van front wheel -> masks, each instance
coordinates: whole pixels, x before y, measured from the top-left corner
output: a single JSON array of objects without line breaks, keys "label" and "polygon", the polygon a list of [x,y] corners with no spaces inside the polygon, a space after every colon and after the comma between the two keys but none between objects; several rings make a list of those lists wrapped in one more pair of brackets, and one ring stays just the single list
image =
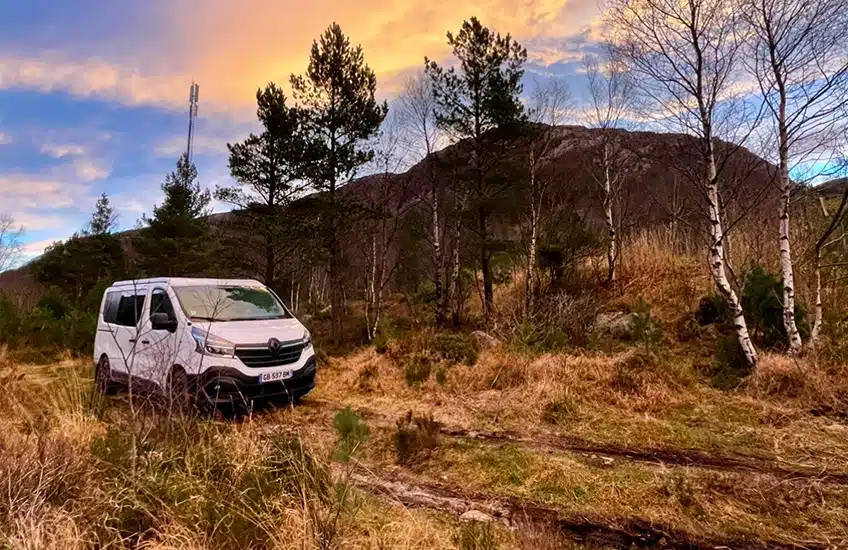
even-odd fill
[{"label": "van front wheel", "polygon": [[95,367],[95,385],[98,392],[105,395],[111,395],[117,392],[117,386],[112,380],[111,366],[108,359],[105,355],[100,358]]}]

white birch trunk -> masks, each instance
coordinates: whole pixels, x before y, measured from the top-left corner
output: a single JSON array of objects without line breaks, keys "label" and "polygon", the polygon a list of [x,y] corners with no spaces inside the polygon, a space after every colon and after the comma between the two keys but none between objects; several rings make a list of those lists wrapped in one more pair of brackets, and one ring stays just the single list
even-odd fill
[{"label": "white birch trunk", "polygon": [[615,279],[616,271],[617,249],[617,234],[614,221],[612,207],[612,191],[610,167],[612,160],[609,153],[608,144],[605,144],[603,153],[604,173],[603,189],[604,195],[603,204],[605,220],[607,226],[609,239],[607,250],[608,266],[608,274],[607,281],[612,283]]},{"label": "white birch trunk", "polygon": [[530,186],[531,200],[530,223],[530,236],[528,248],[528,263],[525,288],[525,311],[527,315],[532,311],[535,282],[535,272],[537,249],[538,219],[539,201],[536,176],[536,159],[532,150],[530,153]]},{"label": "white birch trunk", "polygon": [[432,190],[431,202],[432,208],[432,238],[435,272],[434,280],[435,300],[435,316],[437,325],[444,322],[443,285],[443,264],[439,218],[439,211],[438,190],[434,184]]},{"label": "white birch trunk", "polygon": [[724,239],[716,178],[717,174],[712,142],[710,137],[707,144],[708,148],[707,169],[707,183],[708,211],[710,227],[710,264],[712,275],[718,291],[727,301],[733,315],[734,330],[743,353],[749,365],[755,367],[758,359],[756,350],[752,342],[748,331],[741,304],[726,275],[724,249],[723,243]]},{"label": "white birch trunk", "polygon": [[449,296],[454,303],[454,313],[455,317],[459,318],[460,300],[460,255],[461,233],[461,208],[457,208],[454,230],[454,245],[452,262],[451,285],[451,291]]},{"label": "white birch trunk", "polygon": [[[376,295],[375,288],[377,273],[377,251],[376,236],[374,233],[371,240],[370,271],[366,288],[366,318],[367,334],[370,342],[375,337],[374,329],[372,329],[371,314],[376,308]],[[372,325],[376,328],[376,322]]]},{"label": "white birch trunk", "polygon": [[310,275],[308,288],[307,295],[308,306],[313,313],[315,308],[314,297],[314,267],[310,267]]},{"label": "white birch trunk", "polygon": [[300,294],[300,281],[298,281],[295,296],[294,310],[296,313],[299,312]]},{"label": "white birch trunk", "polygon": [[[788,340],[788,353],[793,354],[799,352],[802,347],[802,341],[795,320],[795,305],[794,276],[790,245],[789,232],[790,217],[789,212],[791,184],[788,167],[788,138],[786,129],[781,122],[780,135],[780,173],[781,197],[779,209],[779,228],[780,262],[783,287],[783,318]],[[781,103],[781,115],[785,106]]]}]

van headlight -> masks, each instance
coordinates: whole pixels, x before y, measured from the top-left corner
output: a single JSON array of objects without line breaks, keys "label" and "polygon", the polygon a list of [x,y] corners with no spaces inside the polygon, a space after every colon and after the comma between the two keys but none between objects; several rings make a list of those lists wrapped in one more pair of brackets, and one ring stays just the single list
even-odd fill
[{"label": "van headlight", "polygon": [[302,344],[304,349],[309,347],[312,345],[312,341],[311,334],[308,330],[305,330],[302,340]]},{"label": "van headlight", "polygon": [[192,327],[191,333],[196,343],[196,351],[203,354],[207,355],[229,357],[233,357],[235,352],[235,344],[227,340],[214,335],[198,327]]}]

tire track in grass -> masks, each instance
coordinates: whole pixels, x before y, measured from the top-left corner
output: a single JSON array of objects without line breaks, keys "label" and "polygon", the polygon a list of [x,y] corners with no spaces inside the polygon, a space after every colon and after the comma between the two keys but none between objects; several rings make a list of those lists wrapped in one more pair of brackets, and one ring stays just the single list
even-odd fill
[{"label": "tire track in grass", "polygon": [[[786,467],[773,460],[752,456],[741,455],[731,456],[714,455],[697,449],[685,448],[641,448],[625,447],[609,443],[600,443],[573,436],[546,433],[533,436],[527,436],[509,431],[474,430],[458,426],[451,426],[439,422],[439,434],[454,439],[469,439],[494,444],[515,444],[537,452],[548,453],[565,452],[587,456],[598,456],[646,463],[653,465],[668,465],[699,468],[727,472],[764,474],[786,481],[812,481],[840,485],[848,485],[848,473]],[[363,418],[379,421],[389,427],[394,425],[397,419],[368,408],[355,408]],[[310,403],[325,408],[341,409],[346,406],[333,401],[321,399],[310,399],[302,404]]]},{"label": "tire track in grass", "polygon": [[600,515],[576,514],[550,508],[533,501],[512,497],[460,490],[455,487],[432,481],[414,478],[397,472],[376,472],[360,464],[350,474],[351,482],[360,489],[409,508],[422,508],[461,516],[471,511],[480,512],[511,529],[535,525],[549,529],[553,527],[562,536],[583,544],[625,549],[636,548],[652,548],[698,550],[734,549],[739,550],[826,550],[833,547],[821,541],[796,541],[788,542],[740,536],[729,538],[699,535],[637,517],[606,518]]}]

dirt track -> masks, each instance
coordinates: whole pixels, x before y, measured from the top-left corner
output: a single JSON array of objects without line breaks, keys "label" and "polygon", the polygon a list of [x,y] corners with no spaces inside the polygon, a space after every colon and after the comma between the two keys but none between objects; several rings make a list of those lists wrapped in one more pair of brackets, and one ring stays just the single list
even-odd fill
[{"label": "dirt track", "polygon": [[[461,439],[470,439],[497,444],[512,443],[543,453],[569,452],[584,455],[591,455],[642,462],[648,464],[681,466],[729,472],[752,473],[772,476],[782,481],[814,481],[831,484],[848,485],[848,472],[829,472],[785,466],[776,461],[754,456],[736,455],[728,456],[710,454],[697,449],[677,448],[647,448],[624,447],[612,444],[594,442],[580,438],[549,433],[540,433],[530,436],[507,431],[496,431],[476,430],[440,424],[440,434],[447,437]],[[392,427],[397,419],[367,408],[358,408],[357,412],[364,418]],[[310,399],[308,403],[340,410],[344,405],[328,400]]]},{"label": "dirt track", "polygon": [[606,518],[574,514],[552,509],[531,501],[510,497],[460,491],[453,487],[428,480],[415,479],[397,472],[373,472],[362,467],[351,473],[351,480],[360,488],[407,507],[432,509],[458,516],[470,511],[481,512],[511,528],[522,528],[529,524],[555,530],[562,536],[593,547],[632,548],[668,548],[694,550],[723,549],[755,550],[828,549],[830,545],[814,541],[792,541],[752,540],[744,538],[722,539],[707,538],[669,527],[655,524],[640,518]]}]

